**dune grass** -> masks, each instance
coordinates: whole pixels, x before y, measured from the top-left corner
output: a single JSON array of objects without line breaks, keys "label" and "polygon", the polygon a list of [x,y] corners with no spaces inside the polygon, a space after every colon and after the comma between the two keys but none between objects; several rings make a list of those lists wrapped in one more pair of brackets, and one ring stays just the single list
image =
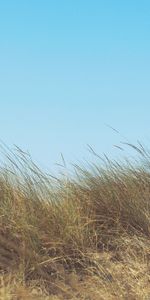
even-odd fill
[{"label": "dune grass", "polygon": [[74,165],[74,175],[65,174],[56,178],[48,174],[43,173],[34,163],[29,155],[25,153],[17,147],[15,151],[3,148],[8,162],[1,167],[0,174],[0,299],[4,300],[23,299],[43,299],[47,300],[72,299],[94,300],[113,299],[150,300],[150,156],[140,143],[136,146],[129,144],[139,155],[139,161],[135,163],[127,161],[120,163],[116,161],[110,161],[107,157],[92,164],[87,168]]}]

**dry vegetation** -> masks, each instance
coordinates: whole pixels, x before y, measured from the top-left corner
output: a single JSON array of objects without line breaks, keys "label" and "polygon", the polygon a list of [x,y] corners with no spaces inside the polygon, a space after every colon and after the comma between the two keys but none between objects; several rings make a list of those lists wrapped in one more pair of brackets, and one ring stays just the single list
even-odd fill
[{"label": "dry vegetation", "polygon": [[39,299],[48,300],[71,299],[88,300],[120,299],[133,300],[150,300],[150,173],[150,156],[139,143],[138,148],[132,145],[128,145],[136,150],[141,157],[140,161],[132,164],[128,162],[122,163],[111,161],[106,157],[103,161],[90,165],[88,169],[74,166],[75,176],[62,175],[58,178],[45,174],[34,164],[29,155],[17,148],[13,154],[9,149],[6,154],[10,164],[2,166],[0,172],[0,300],[11,300]]}]

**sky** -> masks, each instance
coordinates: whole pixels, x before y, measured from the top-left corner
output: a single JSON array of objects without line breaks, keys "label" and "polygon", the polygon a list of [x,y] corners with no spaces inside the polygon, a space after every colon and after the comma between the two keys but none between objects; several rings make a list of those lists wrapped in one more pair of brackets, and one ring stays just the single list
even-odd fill
[{"label": "sky", "polygon": [[[89,159],[89,154],[87,144],[91,145],[97,153],[101,154],[105,153],[112,157],[120,156],[120,150],[113,146],[127,140],[135,144],[138,139],[149,147],[150,142],[149,119],[150,107],[150,0],[128,0],[124,1],[116,0],[81,0],[41,0],[28,0],[24,1],[16,0],[0,1],[0,139],[11,147],[15,144],[31,154],[34,160],[43,167],[53,169],[61,160],[61,152],[68,163]],[[109,126],[118,130],[119,134],[112,130]]]}]

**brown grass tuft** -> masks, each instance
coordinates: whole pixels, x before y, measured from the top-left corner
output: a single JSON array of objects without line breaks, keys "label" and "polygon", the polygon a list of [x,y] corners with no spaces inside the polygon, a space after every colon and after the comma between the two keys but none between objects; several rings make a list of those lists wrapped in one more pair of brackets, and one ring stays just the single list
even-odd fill
[{"label": "brown grass tuft", "polygon": [[138,146],[128,145],[140,153],[141,159],[138,164],[128,162],[120,164],[107,158],[103,161],[103,165],[93,164],[87,169],[75,166],[75,176],[66,175],[56,178],[42,172],[27,155],[18,148],[15,153],[9,152],[6,155],[9,161],[9,165],[1,167],[0,178],[0,300],[31,299],[43,299],[47,300],[72,299],[95,300],[112,299],[150,300],[150,294],[150,170],[150,160],[148,152],[139,144]]}]

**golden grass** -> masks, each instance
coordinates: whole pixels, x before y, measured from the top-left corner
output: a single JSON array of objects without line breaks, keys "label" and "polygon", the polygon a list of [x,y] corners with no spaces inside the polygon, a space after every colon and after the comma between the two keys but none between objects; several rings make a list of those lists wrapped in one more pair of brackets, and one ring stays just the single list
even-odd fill
[{"label": "golden grass", "polygon": [[150,156],[139,143],[138,147],[130,145],[142,156],[138,163],[119,163],[115,161],[111,161],[106,157],[101,164],[91,164],[88,169],[74,166],[75,175],[62,175],[56,178],[44,173],[35,165],[30,156],[17,148],[14,153],[7,149],[6,156],[10,163],[1,167],[0,178],[0,300],[30,299],[57,300],[61,299],[110,300],[117,299],[150,300],[150,160]]}]

